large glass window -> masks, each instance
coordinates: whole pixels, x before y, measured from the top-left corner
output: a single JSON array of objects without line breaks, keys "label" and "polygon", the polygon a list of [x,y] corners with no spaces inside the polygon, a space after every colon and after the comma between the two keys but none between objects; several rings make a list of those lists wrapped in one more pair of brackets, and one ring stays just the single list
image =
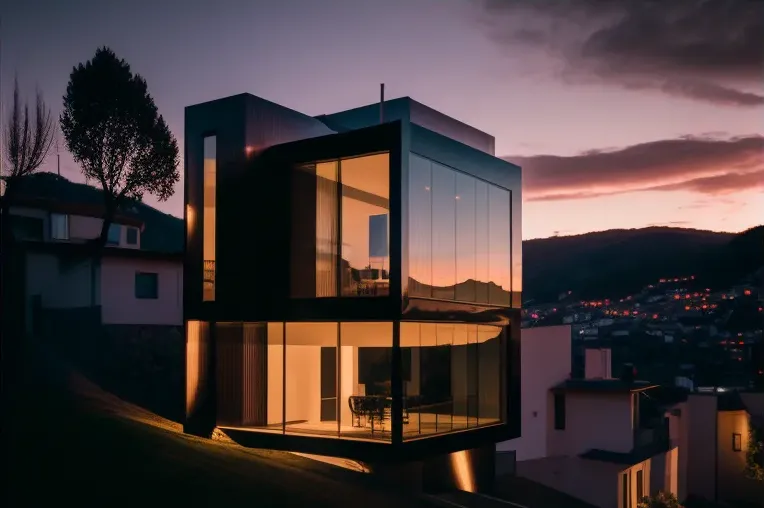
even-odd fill
[{"label": "large glass window", "polygon": [[204,138],[203,143],[204,158],[203,169],[203,265],[203,301],[215,301],[215,270],[216,248],[216,237],[215,233],[216,225],[216,136],[209,136]]},{"label": "large glass window", "polygon": [[342,322],[340,326],[339,382],[340,386],[340,434],[342,438],[368,439],[390,441],[392,422],[391,374],[392,368],[392,322]]},{"label": "large glass window", "polygon": [[409,249],[408,256],[409,278],[409,296],[509,306],[512,272],[510,213],[511,200],[509,191],[415,155],[411,153],[409,167]]},{"label": "large glass window", "polygon": [[456,270],[456,173],[448,168],[432,162],[432,262],[433,298],[448,300],[453,300],[455,296]]},{"label": "large glass window", "polygon": [[389,161],[389,154],[380,154],[341,160],[340,167],[342,198],[341,202],[342,218],[341,222],[342,288],[342,296],[379,296],[389,294]]},{"label": "large glass window", "polygon": [[489,211],[489,279],[491,283],[489,287],[489,303],[494,305],[509,306],[511,283],[510,273],[511,267],[510,244],[510,191],[493,186],[489,186],[489,199],[488,203]]},{"label": "large glass window", "polygon": [[291,295],[296,298],[351,296],[383,296],[389,294],[390,255],[389,250],[389,154],[383,153],[360,157],[301,165],[294,173],[292,185],[292,246]]},{"label": "large glass window", "polygon": [[409,295],[414,297],[432,298],[432,193],[431,164],[429,160],[412,155],[409,162],[409,251],[408,255],[409,283]]},{"label": "large glass window", "polygon": [[477,247],[476,240],[476,188],[477,180],[465,174],[456,173],[456,237],[458,241],[456,245],[456,278],[455,299],[459,301],[476,302],[476,290],[477,260],[476,251]]},{"label": "large glass window", "polygon": [[403,438],[410,439],[486,425],[502,422],[502,385],[504,365],[504,331],[502,327],[455,323],[401,323],[401,342],[403,362],[404,391]]}]

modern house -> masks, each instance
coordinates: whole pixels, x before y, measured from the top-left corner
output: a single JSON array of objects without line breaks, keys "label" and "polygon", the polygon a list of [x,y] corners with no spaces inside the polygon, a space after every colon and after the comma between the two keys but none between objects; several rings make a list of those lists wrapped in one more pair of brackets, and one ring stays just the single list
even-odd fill
[{"label": "modern house", "polygon": [[101,261],[92,266],[93,260],[86,244],[100,234],[103,216],[101,191],[89,185],[76,183],[51,173],[37,173],[28,176],[18,183],[17,195],[9,210],[14,236],[25,253],[25,300],[27,328],[31,331],[34,312],[41,310],[75,311],[85,309],[97,311],[99,323],[106,325],[182,325],[182,270],[183,226],[180,220],[140,203],[119,212],[109,228],[107,243]]},{"label": "modern house", "polygon": [[678,450],[669,446],[665,422],[651,423],[641,416],[641,406],[647,392],[655,386],[645,382],[611,377],[610,349],[587,349],[585,353],[585,372],[581,378],[571,377],[571,326],[563,325],[522,330],[521,353],[523,360],[522,383],[522,437],[498,445],[497,450],[516,453],[516,475],[562,492],[597,507],[636,508],[638,500],[661,490],[677,493]]},{"label": "modern house", "polygon": [[[485,455],[493,461],[494,443],[520,436],[521,177],[520,168],[495,156],[493,137],[406,97],[329,115],[312,117],[246,93],[185,108],[186,247],[184,308],[187,338],[187,432],[208,436],[216,427],[243,445],[353,458],[371,463],[412,463],[458,451],[491,449]],[[456,457],[462,471],[481,453],[465,452]]]},{"label": "modern house", "polygon": [[679,447],[679,489],[680,499],[691,497],[721,503],[764,503],[764,479],[754,480],[748,470],[750,460],[758,463],[759,468],[764,468],[764,453],[748,458],[748,452],[754,438],[764,441],[764,392],[734,392],[692,393],[683,401],[677,404],[667,412],[671,443]]}]

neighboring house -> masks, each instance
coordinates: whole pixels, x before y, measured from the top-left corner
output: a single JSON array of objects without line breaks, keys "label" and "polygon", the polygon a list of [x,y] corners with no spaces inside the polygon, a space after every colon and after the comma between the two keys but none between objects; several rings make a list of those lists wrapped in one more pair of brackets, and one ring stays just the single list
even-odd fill
[{"label": "neighboring house", "polygon": [[494,156],[494,138],[405,97],[316,119],[246,93],[185,108],[185,161],[187,244],[185,262],[185,313],[187,336],[187,433],[208,435],[217,427],[243,445],[353,458],[372,464],[421,465],[422,478],[447,478],[427,473],[441,467],[427,461],[434,456],[449,459],[443,470],[465,491],[479,488],[481,472],[493,469],[496,442],[520,436],[519,330],[521,274],[521,168]]},{"label": "neighboring house", "polygon": [[499,451],[515,450],[517,459],[516,474],[602,508],[636,508],[638,499],[661,490],[677,493],[677,449],[668,447],[667,430],[661,423],[648,429],[640,415],[641,401],[647,391],[655,386],[645,382],[611,378],[610,349],[586,349],[585,354],[585,375],[579,379],[570,377],[571,361],[570,326],[553,327],[522,330],[521,348],[523,361],[522,376],[522,438],[497,445]]},{"label": "neighboring house", "polygon": [[[671,442],[679,447],[679,498],[694,497],[722,503],[747,502],[764,504],[764,481],[757,481],[746,477],[746,461],[750,438],[750,426],[754,425],[761,429],[760,434],[764,434],[764,392],[718,392],[714,393],[690,393],[686,400],[677,404],[667,412]],[[764,468],[764,456],[758,459]]]},{"label": "neighboring house", "polygon": [[18,195],[10,209],[13,231],[25,252],[27,325],[31,331],[36,312],[41,310],[97,308],[101,323],[108,325],[182,325],[182,268],[183,230],[182,221],[140,203],[117,214],[108,231],[107,243],[100,263],[94,263],[86,242],[100,235],[103,213],[101,191],[91,186],[75,183],[51,173],[39,173],[28,176],[19,184]]}]

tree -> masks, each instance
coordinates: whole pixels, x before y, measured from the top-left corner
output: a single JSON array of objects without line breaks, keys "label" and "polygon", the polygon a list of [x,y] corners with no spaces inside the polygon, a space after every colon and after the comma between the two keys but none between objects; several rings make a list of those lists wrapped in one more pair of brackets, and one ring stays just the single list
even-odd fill
[{"label": "tree", "polygon": [[15,194],[16,188],[20,180],[38,170],[45,160],[52,144],[54,131],[50,109],[46,105],[40,92],[37,93],[34,118],[30,113],[28,104],[21,105],[18,80],[14,87],[13,102],[10,115],[4,130],[4,145],[6,149],[4,156],[8,163],[8,173],[1,176],[6,188],[2,198],[3,221],[8,219],[7,210]]},{"label": "tree", "polygon": [[651,497],[645,496],[638,503],[638,508],[683,508],[674,494],[664,491],[660,491]]},{"label": "tree", "polygon": [[[1,274],[3,327],[2,335],[16,338],[22,331],[21,327],[23,320],[18,316],[23,316],[24,302],[19,296],[23,282],[13,248],[14,240],[10,211],[10,207],[17,194],[19,184],[23,178],[37,171],[45,160],[53,140],[53,124],[50,111],[46,105],[40,92],[37,93],[34,113],[30,113],[28,102],[22,107],[18,83],[16,80],[10,114],[3,131],[5,152],[1,155],[7,162],[7,169],[1,176],[5,188],[0,199],[0,249],[2,253]],[[3,354],[5,365],[9,363]],[[18,344],[14,339],[10,344]]]},{"label": "tree", "polygon": [[174,186],[179,180],[179,159],[177,143],[148,92],[146,81],[139,74],[133,74],[128,63],[106,47],[98,48],[92,59],[72,69],[64,101],[64,107],[60,121],[67,147],[88,181],[95,180],[103,191],[104,218],[100,235],[95,241],[99,250],[105,246],[109,228],[120,206],[132,200],[141,200],[146,193],[154,195],[162,202],[174,194]]}]

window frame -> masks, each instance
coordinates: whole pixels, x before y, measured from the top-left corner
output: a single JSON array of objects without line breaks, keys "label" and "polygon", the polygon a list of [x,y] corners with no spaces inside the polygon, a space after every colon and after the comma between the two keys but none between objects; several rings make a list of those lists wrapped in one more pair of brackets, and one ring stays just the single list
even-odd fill
[{"label": "window frame", "polygon": [[[126,245],[137,246],[139,242],[139,230],[135,227],[130,226],[126,228],[125,240]],[[130,242],[131,238],[130,237],[131,233],[135,233],[134,241]]]},{"label": "window frame", "polygon": [[[54,212],[50,214],[50,235],[52,240],[61,240],[63,241],[70,240],[70,222],[68,214],[60,213],[56,213]],[[55,234],[58,229],[54,224],[56,219],[63,219],[64,225],[64,232],[63,236],[58,236]]]},{"label": "window frame", "polygon": [[742,434],[740,433],[733,433],[732,436],[732,451],[735,452],[741,452],[742,450]]},{"label": "window frame", "polygon": [[[111,246],[118,246],[121,242],[122,233],[121,228],[122,224],[111,222],[107,232],[106,245]],[[112,238],[112,231],[118,231],[118,237],[116,241]]]},{"label": "window frame", "polygon": [[[159,296],[159,274],[156,272],[136,271],[134,277],[134,295],[135,299],[142,300],[158,300]],[[143,276],[153,276],[154,284],[154,290],[151,294],[154,296],[139,294],[139,278]]]}]

